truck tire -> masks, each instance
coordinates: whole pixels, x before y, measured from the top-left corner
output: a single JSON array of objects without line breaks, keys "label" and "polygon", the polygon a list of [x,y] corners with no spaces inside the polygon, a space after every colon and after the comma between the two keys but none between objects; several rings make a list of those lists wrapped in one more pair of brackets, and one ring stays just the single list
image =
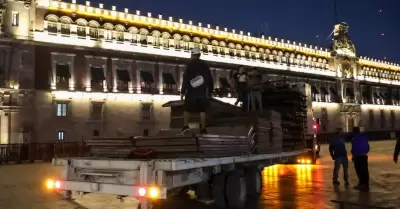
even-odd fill
[{"label": "truck tire", "polygon": [[240,174],[240,172],[239,172],[234,171],[227,174],[225,185],[225,194],[226,202],[228,206],[228,208],[233,209],[243,209],[246,203],[247,197],[247,193],[246,182],[244,176]]},{"label": "truck tire", "polygon": [[221,173],[219,174],[214,176],[212,182],[212,196],[216,205],[221,208],[227,208],[227,206],[225,196],[225,187],[227,174],[225,173]]},{"label": "truck tire", "polygon": [[259,197],[261,193],[262,187],[262,176],[261,172],[259,168],[255,166],[250,166],[246,168],[244,176],[246,184],[247,190],[247,195],[250,197]]}]

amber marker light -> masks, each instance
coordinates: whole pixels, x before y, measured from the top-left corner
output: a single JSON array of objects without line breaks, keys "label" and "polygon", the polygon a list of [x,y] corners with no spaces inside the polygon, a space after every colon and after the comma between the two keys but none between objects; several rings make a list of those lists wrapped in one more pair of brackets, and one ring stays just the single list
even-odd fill
[{"label": "amber marker light", "polygon": [[158,198],[160,194],[160,192],[159,188],[155,187],[151,187],[149,191],[149,197],[152,198]]},{"label": "amber marker light", "polygon": [[52,179],[48,179],[46,182],[46,187],[49,189],[53,189],[55,187],[55,183]]}]

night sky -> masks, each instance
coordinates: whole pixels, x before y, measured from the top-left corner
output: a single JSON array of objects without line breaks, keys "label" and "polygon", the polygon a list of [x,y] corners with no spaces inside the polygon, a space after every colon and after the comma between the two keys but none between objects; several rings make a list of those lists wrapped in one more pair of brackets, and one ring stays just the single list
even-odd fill
[{"label": "night sky", "polygon": [[[329,47],[330,37],[335,20],[333,0],[203,0],[199,1],[189,0],[91,0],[92,4],[104,3],[105,8],[110,9],[113,4],[120,11],[127,7],[132,14],[139,9],[144,15],[150,12],[155,16],[162,13],[164,19],[172,16],[176,21],[179,17],[187,23],[190,19],[196,24],[201,21],[203,25],[210,24],[214,27],[217,25],[221,28],[227,27],[231,32],[231,29],[242,30],[246,33],[257,34],[265,33],[265,35],[308,44]],[[400,0],[337,0],[339,22],[348,22],[350,35],[356,47],[358,56],[363,56],[395,62],[400,64],[400,55],[399,51],[400,45]],[[79,4],[85,2],[78,0]]]}]

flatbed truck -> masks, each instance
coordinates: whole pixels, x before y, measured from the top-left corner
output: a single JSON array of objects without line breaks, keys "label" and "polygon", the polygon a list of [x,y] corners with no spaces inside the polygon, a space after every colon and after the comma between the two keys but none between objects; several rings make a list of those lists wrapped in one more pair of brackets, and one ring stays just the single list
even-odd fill
[{"label": "flatbed truck", "polygon": [[56,158],[51,162],[56,166],[64,166],[60,179],[55,178],[47,180],[47,187],[61,192],[67,199],[71,199],[74,191],[82,194],[93,193],[116,195],[118,199],[122,200],[126,197],[134,197],[138,199],[140,209],[152,209],[159,202],[167,199],[170,194],[174,194],[194,190],[198,199],[212,200],[222,208],[242,209],[248,197],[256,197],[260,195],[262,187],[262,180],[261,169],[265,167],[278,164],[293,163],[311,164],[316,160],[315,138],[309,147],[305,144],[303,148],[274,154],[259,154],[214,158],[160,159],[127,159],[95,158],[91,157],[83,158]]},{"label": "flatbed truck", "polygon": [[[301,160],[308,161],[312,159],[305,157],[309,152],[308,149],[286,152],[276,154],[253,155],[218,158],[192,159],[173,159],[139,160],[100,159],[84,158],[53,159],[53,165],[58,166],[63,166],[61,179],[49,179],[47,184],[57,190],[61,190],[67,199],[72,199],[72,191],[84,193],[97,193],[115,195],[121,199],[128,197],[137,197],[140,201],[140,209],[149,209],[155,201],[164,200],[167,198],[167,192],[179,189],[184,189],[190,187],[194,188],[196,195],[204,197],[208,195],[210,190],[216,204],[226,208],[243,208],[246,201],[246,196],[258,196],[262,188],[262,182],[261,169],[268,166],[285,163],[295,160]],[[205,188],[208,183],[212,184],[211,188]]]}]

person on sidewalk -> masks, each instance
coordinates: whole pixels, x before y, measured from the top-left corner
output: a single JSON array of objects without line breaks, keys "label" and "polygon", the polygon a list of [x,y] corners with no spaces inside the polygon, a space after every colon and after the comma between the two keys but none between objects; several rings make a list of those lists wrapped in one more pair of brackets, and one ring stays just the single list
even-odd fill
[{"label": "person on sidewalk", "polygon": [[191,52],[191,58],[189,62],[186,67],[183,77],[181,92],[181,99],[184,100],[184,126],[182,130],[182,134],[184,134],[190,130],[189,125],[190,113],[200,113],[200,134],[207,134],[206,127],[206,112],[209,106],[209,102],[214,87],[213,83],[213,79],[211,71],[207,63],[200,59],[201,52],[199,48],[194,48]]},{"label": "person on sidewalk", "polygon": [[343,171],[345,184],[347,186],[349,185],[348,176],[348,161],[347,152],[345,144],[345,139],[343,135],[342,134],[342,130],[338,128],[334,137],[331,139],[329,147],[330,154],[332,158],[333,161],[334,159],[333,180],[332,178],[334,186],[335,185],[339,185],[340,183],[338,180],[338,174],[341,166],[343,167]]},{"label": "person on sidewalk", "polygon": [[351,153],[352,153],[355,170],[359,180],[359,184],[353,188],[362,191],[368,191],[369,189],[369,179],[368,158],[368,154],[370,150],[370,148],[367,137],[361,133],[359,127],[354,127],[353,130],[354,137],[352,140],[352,148]]}]

